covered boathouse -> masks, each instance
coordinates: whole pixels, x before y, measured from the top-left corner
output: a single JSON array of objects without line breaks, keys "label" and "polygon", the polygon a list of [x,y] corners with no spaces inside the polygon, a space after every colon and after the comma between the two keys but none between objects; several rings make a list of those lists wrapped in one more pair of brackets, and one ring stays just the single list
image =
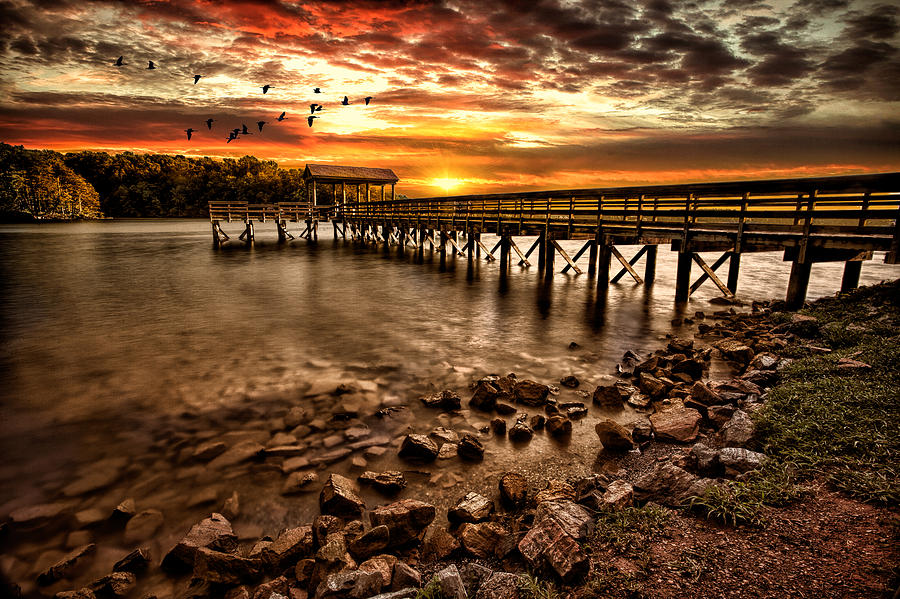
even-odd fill
[{"label": "covered boathouse", "polygon": [[[322,185],[329,187],[334,205],[344,205],[347,201],[356,202],[369,202],[375,200],[395,200],[395,186],[399,179],[391,169],[350,166],[313,164],[306,164],[303,174],[307,204],[317,207],[317,186]],[[390,197],[386,199],[385,188],[390,184]],[[373,198],[373,187],[375,192]]]}]

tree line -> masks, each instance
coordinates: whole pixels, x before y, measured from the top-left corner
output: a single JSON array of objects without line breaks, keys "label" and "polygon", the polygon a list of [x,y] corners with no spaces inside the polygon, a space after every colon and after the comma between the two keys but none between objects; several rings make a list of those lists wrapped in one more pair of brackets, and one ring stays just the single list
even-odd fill
[{"label": "tree line", "polygon": [[205,217],[209,200],[239,200],[257,203],[305,200],[301,169],[281,169],[276,162],[247,156],[237,159],[190,158],[183,156],[83,151],[65,154],[50,150],[28,150],[23,147],[0,143],[0,215],[4,220],[73,219],[108,217]]}]

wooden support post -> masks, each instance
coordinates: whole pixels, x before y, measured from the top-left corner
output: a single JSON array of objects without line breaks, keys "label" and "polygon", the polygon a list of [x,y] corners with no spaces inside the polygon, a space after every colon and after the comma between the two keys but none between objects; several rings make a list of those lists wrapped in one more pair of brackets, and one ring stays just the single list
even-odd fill
[{"label": "wooden support post", "polygon": [[556,239],[551,240],[551,241],[554,248],[567,263],[567,267],[561,272],[566,272],[567,268],[571,268],[578,274],[583,274],[582,270],[576,265],[572,258],[570,258],[566,251],[560,246]]},{"label": "wooden support post", "polygon": [[511,248],[513,249],[520,258],[519,265],[523,265],[528,267],[532,264],[527,260],[527,256],[523,255],[520,249],[512,238],[510,236],[509,240]]},{"label": "wooden support post", "polygon": [[219,234],[219,225],[218,221],[212,221],[211,224],[213,239],[214,246],[218,247],[221,241]]},{"label": "wooden support post", "polygon": [[550,239],[548,235],[544,244],[545,254],[545,269],[544,273],[547,278],[552,278],[554,271],[555,247],[555,240]]},{"label": "wooden support post", "polygon": [[[610,250],[612,254],[632,277],[637,284],[643,284],[643,280],[632,267],[632,266],[624,257],[614,245],[610,245]],[[615,282],[617,278],[612,281]]]},{"label": "wooden support post", "polygon": [[676,278],[675,301],[680,303],[688,301],[689,295],[691,268],[693,261],[691,256],[693,252],[687,251],[679,251],[678,256]]},{"label": "wooden support post", "polygon": [[597,242],[596,238],[593,240],[591,240],[587,243],[590,243],[589,253],[588,276],[591,277],[596,275],[597,269],[597,263],[596,265],[598,255],[597,250]]},{"label": "wooden support post", "polygon": [[644,278],[646,286],[652,284],[655,279],[658,250],[658,245],[645,246],[647,249],[645,264],[645,274]]},{"label": "wooden support post", "polygon": [[510,239],[505,233],[501,235],[500,246],[500,270],[505,273],[509,269]]},{"label": "wooden support post", "polygon": [[[575,255],[572,259],[572,263],[577,263],[578,259],[582,256],[584,252],[593,246],[593,240],[588,240],[584,245]],[[563,269],[561,273],[565,273],[572,267],[568,263]]]},{"label": "wooden support post", "polygon": [[848,292],[858,287],[861,271],[862,261],[845,261],[841,287],[841,292],[844,293]]},{"label": "wooden support post", "polygon": [[531,245],[524,255],[527,259],[540,244],[541,239],[539,235],[534,242]]},{"label": "wooden support post", "polygon": [[465,250],[470,261],[474,259],[475,257],[476,248],[474,240],[475,236],[470,230],[466,237]]},{"label": "wooden support post", "polygon": [[792,265],[786,298],[787,309],[794,310],[802,307],[806,297],[811,270],[811,262],[802,262],[795,260]]},{"label": "wooden support post", "polygon": [[[630,266],[634,266],[647,251],[650,246],[644,246],[626,263]],[[634,272],[633,269],[623,268],[609,281],[614,284],[618,282],[623,276],[631,271]],[[638,276],[635,282],[642,283],[642,282]]]},{"label": "wooden support post", "polygon": [[608,290],[610,280],[609,275],[611,259],[612,255],[610,249],[607,238],[603,235],[598,233],[597,239],[595,241],[595,245],[597,252],[597,284],[598,294],[605,297]]},{"label": "wooden support post", "polygon": [[458,244],[455,238],[457,232],[453,231],[450,236],[449,234],[446,238],[456,251],[458,255],[462,256],[466,254]]},{"label": "wooden support post", "polygon": [[[696,281],[691,286],[689,293],[692,294],[710,277],[704,271]],[[711,268],[712,271],[715,271],[727,260],[731,253],[726,251],[716,260]]]},{"label": "wooden support post", "polygon": [[[710,268],[700,256],[699,254],[692,252],[691,255],[693,259],[726,297],[733,297],[733,294],[728,288],[716,275],[713,269]],[[724,258],[720,260],[724,263]]]},{"label": "wooden support post", "polygon": [[490,252],[480,239],[480,234],[478,234],[478,238],[476,240],[477,245],[480,250],[484,251],[486,261],[490,262],[496,260],[491,250]]},{"label": "wooden support post", "polygon": [[730,257],[727,286],[730,291],[734,294],[736,294],[739,276],[741,254],[737,252],[731,252]]}]

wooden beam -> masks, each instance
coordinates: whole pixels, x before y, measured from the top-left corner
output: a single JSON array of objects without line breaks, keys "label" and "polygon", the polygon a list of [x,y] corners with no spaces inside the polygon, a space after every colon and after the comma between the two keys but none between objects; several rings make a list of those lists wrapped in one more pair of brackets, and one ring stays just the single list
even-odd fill
[{"label": "wooden beam", "polygon": [[495,261],[496,259],[493,254],[493,252],[488,250],[479,237],[476,241],[478,247],[485,252],[485,257],[487,261]]},{"label": "wooden beam", "polygon": [[610,245],[610,250],[612,254],[622,265],[627,272],[631,275],[635,282],[639,284],[644,284],[642,279],[633,268],[631,264],[627,261],[614,245]]},{"label": "wooden beam", "polygon": [[[698,279],[691,285],[689,294],[693,294],[709,277],[704,271]],[[731,252],[725,251],[714,263],[710,270],[716,271],[728,258]]]},{"label": "wooden beam", "polygon": [[578,274],[583,274],[583,272],[575,263],[564,250],[555,239],[551,239],[551,244],[555,247],[557,251],[574,271]]},{"label": "wooden beam", "polygon": [[446,235],[446,238],[454,248],[456,250],[457,254],[461,256],[465,255],[465,253],[454,238],[450,235]]},{"label": "wooden beam", "polygon": [[[593,245],[593,240],[588,240],[579,250],[572,259],[573,262],[577,262],[580,257]],[[571,267],[568,263],[562,270],[562,273],[566,273]]]},{"label": "wooden beam", "polygon": [[677,265],[676,280],[675,301],[678,303],[685,302],[689,299],[690,276],[692,263],[691,252],[685,251],[679,251]]},{"label": "wooden beam", "polygon": [[[715,274],[715,273],[697,253],[691,253],[693,259],[726,297],[733,297],[734,295],[728,288]],[[724,262],[725,255],[723,256],[722,262]]]},{"label": "wooden beam", "polygon": [[798,260],[793,262],[788,287],[786,298],[787,309],[793,310],[801,308],[806,298],[812,263],[810,262],[801,262]]},{"label": "wooden beam", "polygon": [[509,240],[511,248],[516,252],[520,259],[519,265],[523,265],[530,268],[530,263],[512,238],[511,236]]},{"label": "wooden beam", "polygon": [[[647,251],[649,246],[644,245],[628,262],[628,266],[629,265],[633,267],[638,261]],[[627,273],[631,270],[633,274],[634,270],[632,269],[628,269],[623,267],[610,281],[612,283],[616,283]],[[640,283],[643,282],[639,280],[636,282]]]},{"label": "wooden beam", "polygon": [[862,261],[847,261],[844,268],[841,287],[841,292],[848,292],[858,287],[861,271]]}]

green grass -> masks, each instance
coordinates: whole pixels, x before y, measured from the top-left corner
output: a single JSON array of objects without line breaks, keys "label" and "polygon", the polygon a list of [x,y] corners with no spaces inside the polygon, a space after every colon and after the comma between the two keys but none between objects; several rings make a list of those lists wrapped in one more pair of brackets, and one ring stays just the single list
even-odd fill
[{"label": "green grass", "polygon": [[[802,323],[802,335],[783,354],[797,359],[782,372],[778,384],[769,391],[764,407],[753,414],[759,440],[769,460],[766,466],[743,481],[731,481],[710,488],[703,496],[691,498],[691,505],[708,516],[732,524],[764,524],[767,506],[783,505],[800,494],[798,483],[818,476],[853,497],[873,503],[895,505],[900,501],[900,328],[900,281],[863,288],[809,305],[802,313],[818,318],[818,323]],[[872,369],[849,371],[837,367],[840,358],[851,358],[871,365]],[[789,314],[777,313],[769,318],[772,325],[790,322]],[[811,345],[833,350],[823,355],[807,348]]]},{"label": "green grass", "polygon": [[415,599],[448,599],[442,591],[436,578],[432,578],[426,585],[418,590],[415,596]]},{"label": "green grass", "polygon": [[643,547],[645,540],[651,536],[662,532],[671,518],[671,514],[664,508],[651,504],[640,507],[630,507],[620,510],[605,510],[600,512],[598,518],[593,539],[594,542],[620,553]]},{"label": "green grass", "polygon": [[554,583],[546,580],[540,579],[531,574],[521,574],[519,577],[519,588],[521,599],[559,599],[560,595]]}]

